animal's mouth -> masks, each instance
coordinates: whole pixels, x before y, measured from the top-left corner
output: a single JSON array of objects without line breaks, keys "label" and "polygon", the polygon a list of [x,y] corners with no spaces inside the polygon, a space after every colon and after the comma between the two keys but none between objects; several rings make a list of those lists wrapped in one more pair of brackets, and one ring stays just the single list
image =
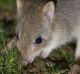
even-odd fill
[{"label": "animal's mouth", "polygon": [[30,58],[26,59],[28,58],[23,58],[21,62],[24,66],[25,65],[29,64],[33,62],[35,58]]},{"label": "animal's mouth", "polygon": [[22,56],[22,61],[21,61],[23,65],[26,65],[32,63],[35,59],[35,58],[39,57],[43,58],[41,57],[43,50],[39,50],[35,52],[33,52],[30,56],[30,54],[27,56],[28,55]]}]

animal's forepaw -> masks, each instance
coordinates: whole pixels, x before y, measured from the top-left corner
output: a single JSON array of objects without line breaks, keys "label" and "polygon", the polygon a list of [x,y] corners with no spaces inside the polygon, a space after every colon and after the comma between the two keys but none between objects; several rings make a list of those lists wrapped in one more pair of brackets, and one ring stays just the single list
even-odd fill
[{"label": "animal's forepaw", "polygon": [[70,72],[69,70],[68,74],[80,74],[80,66],[76,64],[72,66]]},{"label": "animal's forepaw", "polygon": [[47,58],[49,56],[50,52],[46,50],[44,50],[41,55],[42,58]]}]

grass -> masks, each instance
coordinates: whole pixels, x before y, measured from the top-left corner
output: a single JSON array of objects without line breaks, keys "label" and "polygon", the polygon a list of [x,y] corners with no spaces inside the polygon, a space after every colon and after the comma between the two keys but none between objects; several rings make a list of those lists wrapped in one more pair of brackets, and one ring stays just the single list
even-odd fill
[{"label": "grass", "polygon": [[[13,22],[5,22],[1,21],[0,24],[0,74],[20,74],[21,72],[21,65],[19,60],[19,56],[20,56],[18,51],[17,48],[7,49],[6,48],[5,45],[8,38],[15,36],[14,35],[14,29],[12,27],[14,27],[14,24]],[[6,49],[7,50],[7,52],[5,52],[5,50]],[[5,48],[5,49],[2,49],[4,48]],[[19,62],[16,62],[17,61]],[[12,25],[13,25],[13,26],[12,26]]]},{"label": "grass", "polygon": [[8,10],[12,10],[16,5],[15,0],[0,0],[0,9],[4,9],[5,11],[5,9]]},{"label": "grass", "polygon": [[0,74],[20,74],[21,70],[21,67],[20,69],[21,66],[20,67],[19,62],[16,62],[19,58],[15,56],[19,56],[17,52],[16,53],[16,49],[11,49],[13,50],[9,50],[8,53],[4,52],[0,52]]},{"label": "grass", "polygon": [[[10,38],[11,38],[15,35],[14,26],[15,28],[14,24],[15,26],[14,20],[12,21],[7,21],[9,20],[6,21],[2,20],[4,21],[0,21],[0,74],[67,74],[68,70],[69,72],[70,67],[74,62],[74,51],[71,49],[74,49],[74,46],[69,45],[63,46],[57,49],[59,49],[59,50],[52,52],[50,56],[46,59],[42,59],[40,58],[36,59],[33,63],[28,65],[29,66],[22,66],[20,62],[20,57],[19,59],[20,54],[16,47],[15,47],[11,49],[7,49],[7,53],[2,49],[5,48],[6,41]],[[0,9],[3,10],[12,10],[15,6],[15,0],[0,0]]]}]

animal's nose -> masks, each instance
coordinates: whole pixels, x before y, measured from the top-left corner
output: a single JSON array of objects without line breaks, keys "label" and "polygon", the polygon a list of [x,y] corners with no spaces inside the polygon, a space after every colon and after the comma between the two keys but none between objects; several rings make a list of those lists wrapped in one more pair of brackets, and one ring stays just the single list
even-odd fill
[{"label": "animal's nose", "polygon": [[27,62],[22,60],[21,62],[23,65],[27,65],[29,63]]},{"label": "animal's nose", "polygon": [[24,65],[26,65],[33,62],[33,59],[27,58],[22,58],[21,63]]},{"label": "animal's nose", "polygon": [[21,62],[23,65],[27,65],[29,62],[30,61],[26,58],[22,58]]}]

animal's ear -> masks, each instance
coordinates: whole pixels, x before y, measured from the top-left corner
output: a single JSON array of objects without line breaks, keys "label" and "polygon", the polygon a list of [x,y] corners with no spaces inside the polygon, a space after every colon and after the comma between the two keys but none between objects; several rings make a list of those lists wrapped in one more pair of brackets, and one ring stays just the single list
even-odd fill
[{"label": "animal's ear", "polygon": [[43,14],[47,17],[51,19],[53,18],[54,14],[55,6],[53,2],[54,1],[51,1],[47,3],[43,8]]},{"label": "animal's ear", "polygon": [[22,6],[24,2],[24,0],[16,0],[16,3],[18,11],[20,11],[20,9]]},{"label": "animal's ear", "polygon": [[19,8],[21,4],[21,0],[16,0],[17,8]]}]

